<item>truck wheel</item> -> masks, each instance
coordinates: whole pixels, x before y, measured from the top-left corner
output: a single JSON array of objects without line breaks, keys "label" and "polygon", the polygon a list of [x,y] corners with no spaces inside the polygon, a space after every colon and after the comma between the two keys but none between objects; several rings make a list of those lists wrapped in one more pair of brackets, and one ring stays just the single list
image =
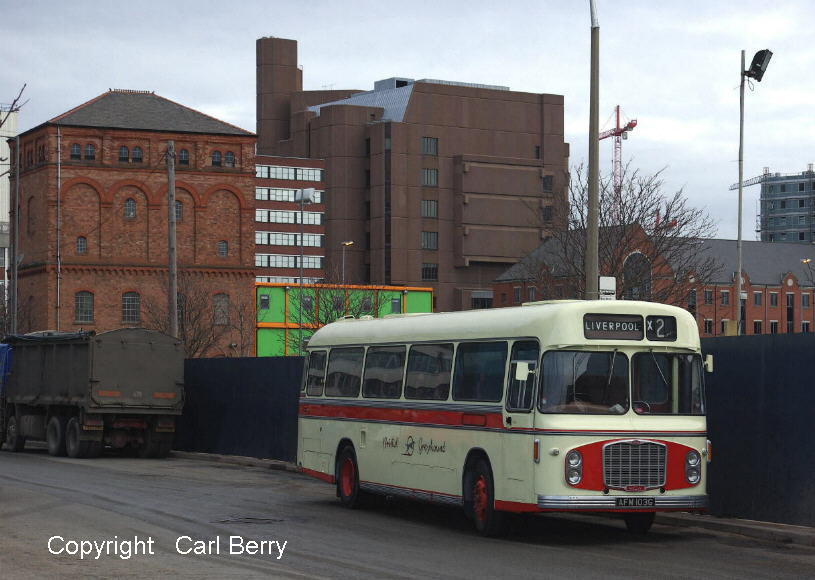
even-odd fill
[{"label": "truck wheel", "polygon": [[140,458],[154,458],[158,456],[160,444],[160,435],[156,433],[151,429],[147,429],[144,434],[144,441],[138,449],[137,451]]},{"label": "truck wheel", "polygon": [[90,442],[81,440],[81,426],[77,417],[72,417],[68,422],[66,429],[65,445],[68,456],[72,458],[84,458],[88,456],[88,450]]},{"label": "truck wheel", "polygon": [[6,443],[10,451],[19,452],[23,450],[25,446],[26,438],[19,434],[16,416],[11,416],[8,420],[6,434]]},{"label": "truck wheel", "polygon": [[476,530],[483,536],[492,537],[502,534],[505,530],[505,519],[503,513],[495,509],[494,485],[490,467],[486,459],[478,459],[465,476],[465,497],[467,501],[468,516],[473,520]]},{"label": "truck wheel", "polygon": [[56,415],[51,417],[47,425],[46,436],[48,451],[51,456],[66,456],[66,417]]}]

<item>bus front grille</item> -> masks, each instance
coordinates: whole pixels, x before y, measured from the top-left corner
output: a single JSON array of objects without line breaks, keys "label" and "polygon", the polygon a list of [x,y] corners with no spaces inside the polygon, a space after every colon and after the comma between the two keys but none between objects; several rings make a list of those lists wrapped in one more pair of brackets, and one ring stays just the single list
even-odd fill
[{"label": "bus front grille", "polygon": [[604,483],[607,488],[635,491],[662,487],[665,483],[666,459],[666,445],[649,441],[631,440],[625,440],[605,445],[603,449],[603,465]]}]

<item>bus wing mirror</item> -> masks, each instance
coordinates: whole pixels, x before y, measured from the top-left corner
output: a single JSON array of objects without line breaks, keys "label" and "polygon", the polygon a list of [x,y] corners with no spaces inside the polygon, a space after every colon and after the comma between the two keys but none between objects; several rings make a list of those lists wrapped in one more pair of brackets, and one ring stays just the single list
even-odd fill
[{"label": "bus wing mirror", "polygon": [[515,370],[515,380],[519,382],[525,382],[528,378],[530,370],[529,364],[526,362],[517,362]]},{"label": "bus wing mirror", "polygon": [[711,354],[707,354],[704,359],[704,367],[705,371],[709,373],[713,373],[714,366],[714,362],[713,355]]}]

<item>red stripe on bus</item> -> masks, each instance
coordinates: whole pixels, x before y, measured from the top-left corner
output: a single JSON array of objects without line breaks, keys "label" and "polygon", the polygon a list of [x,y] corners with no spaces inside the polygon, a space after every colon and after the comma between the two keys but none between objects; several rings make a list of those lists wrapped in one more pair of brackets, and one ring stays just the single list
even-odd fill
[{"label": "red stripe on bus", "polygon": [[499,500],[495,500],[494,505],[496,510],[518,513],[536,512],[540,511],[538,504]]},{"label": "red stripe on bus", "polygon": [[345,418],[363,420],[370,420],[417,423],[431,425],[475,425],[490,428],[504,428],[502,413],[488,413],[476,415],[459,411],[429,410],[335,405],[311,405],[300,402],[300,415],[310,417]]},{"label": "red stripe on bus", "polygon": [[306,468],[300,468],[301,472],[308,476],[313,477],[332,484],[335,483],[335,476],[327,474],[317,471]]}]

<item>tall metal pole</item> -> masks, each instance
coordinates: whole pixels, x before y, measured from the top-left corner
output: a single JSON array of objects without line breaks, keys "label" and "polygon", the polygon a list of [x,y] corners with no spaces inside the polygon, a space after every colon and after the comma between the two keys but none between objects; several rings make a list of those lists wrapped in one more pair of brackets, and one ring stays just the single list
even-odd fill
[{"label": "tall metal pole", "polygon": [[62,261],[61,252],[61,225],[62,219],[61,204],[61,129],[58,125],[57,130],[57,170],[56,195],[57,201],[56,214],[56,303],[55,305],[56,331],[60,331],[61,303],[61,265]]},{"label": "tall metal pole", "polygon": [[168,140],[167,148],[168,194],[167,192],[168,208],[168,309],[170,335],[175,338],[179,336],[178,321],[178,294],[176,239],[175,174],[175,157],[174,140]]},{"label": "tall metal pole", "polygon": [[740,113],[738,167],[738,207],[737,262],[736,281],[737,335],[741,335],[743,331],[742,310],[741,302],[742,288],[742,215],[743,193],[743,152],[744,130],[744,98],[745,76],[745,51],[741,50],[741,56],[740,79]]},{"label": "tall metal pole", "polygon": [[591,61],[590,84],[590,116],[589,141],[588,200],[586,234],[585,263],[585,299],[599,299],[599,293],[599,117],[599,24],[597,19],[594,0],[590,0],[591,20]]}]

